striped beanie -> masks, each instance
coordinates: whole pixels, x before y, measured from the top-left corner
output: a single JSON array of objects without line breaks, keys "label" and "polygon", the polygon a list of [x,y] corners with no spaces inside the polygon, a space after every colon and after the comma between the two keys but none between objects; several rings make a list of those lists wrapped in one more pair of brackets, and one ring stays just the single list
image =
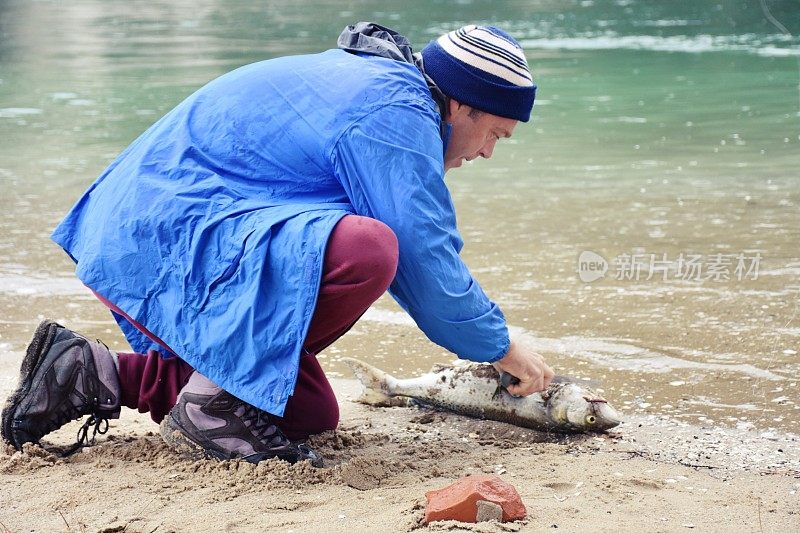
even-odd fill
[{"label": "striped beanie", "polygon": [[444,35],[429,43],[422,51],[424,69],[445,95],[484,112],[525,122],[529,120],[535,97],[536,89],[522,49],[515,39],[503,31],[493,26],[468,25]]}]

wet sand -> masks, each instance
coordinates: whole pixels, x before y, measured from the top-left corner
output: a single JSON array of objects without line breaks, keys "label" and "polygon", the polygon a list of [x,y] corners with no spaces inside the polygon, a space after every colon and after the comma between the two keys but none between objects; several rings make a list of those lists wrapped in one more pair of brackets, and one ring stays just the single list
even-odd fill
[{"label": "wet sand", "polygon": [[[239,462],[193,461],[178,456],[162,444],[155,425],[146,416],[128,411],[96,445],[65,460],[34,446],[22,454],[9,448],[0,453],[0,530],[21,531],[291,531],[536,531],[556,529],[560,531],[792,531],[800,527],[800,437],[694,426],[652,416],[631,415],[621,427],[605,435],[551,436],[495,422],[479,421],[417,407],[373,408],[354,402],[361,386],[351,380],[333,380],[343,413],[339,430],[313,438],[311,443],[327,458],[325,469],[269,461],[256,466]],[[450,521],[423,525],[424,492],[445,486],[463,475],[493,472],[516,487],[530,514],[524,522],[469,525]],[[76,422],[45,439],[54,445],[71,443]]]}]

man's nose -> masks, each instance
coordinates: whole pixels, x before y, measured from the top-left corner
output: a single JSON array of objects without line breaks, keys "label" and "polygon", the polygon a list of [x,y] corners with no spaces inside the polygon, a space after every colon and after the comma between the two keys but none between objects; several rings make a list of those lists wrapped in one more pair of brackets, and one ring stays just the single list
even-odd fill
[{"label": "man's nose", "polygon": [[481,157],[488,159],[491,158],[496,143],[496,139],[492,139],[487,142],[482,148],[479,153],[480,153]]}]

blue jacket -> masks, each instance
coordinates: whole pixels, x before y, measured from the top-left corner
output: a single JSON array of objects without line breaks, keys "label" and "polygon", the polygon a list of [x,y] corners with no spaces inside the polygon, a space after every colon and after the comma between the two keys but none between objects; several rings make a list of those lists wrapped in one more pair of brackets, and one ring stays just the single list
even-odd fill
[{"label": "blue jacket", "polygon": [[[320,54],[280,58],[244,66],[205,85],[157,122],[128,147],[90,187],[51,236],[77,263],[77,277],[163,340],[184,360],[230,393],[273,414],[282,415],[296,381],[300,354],[317,298],[325,246],[334,224],[349,212],[382,220],[397,234],[400,252],[398,271],[389,291],[430,339],[465,359],[494,362],[507,351],[509,343],[505,320],[499,308],[489,300],[458,255],[462,247],[451,199],[443,178],[443,142],[440,135],[440,116],[421,72],[412,63],[332,49]],[[143,352],[153,344],[125,321],[120,322],[133,349]]]}]

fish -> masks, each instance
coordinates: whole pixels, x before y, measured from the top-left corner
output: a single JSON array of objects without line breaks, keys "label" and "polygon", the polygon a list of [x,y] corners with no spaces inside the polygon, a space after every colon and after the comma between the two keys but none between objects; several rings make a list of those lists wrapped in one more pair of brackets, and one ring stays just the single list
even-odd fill
[{"label": "fish", "polygon": [[604,432],[619,425],[622,420],[618,412],[599,394],[568,379],[554,379],[546,390],[523,397],[514,397],[501,385],[499,372],[490,364],[461,361],[446,365],[435,365],[430,372],[410,379],[399,379],[365,362],[351,358],[342,358],[365,388],[359,401],[372,405],[399,405],[397,398],[409,398],[431,407],[475,418],[497,421],[544,432],[574,433],[589,432]]}]

